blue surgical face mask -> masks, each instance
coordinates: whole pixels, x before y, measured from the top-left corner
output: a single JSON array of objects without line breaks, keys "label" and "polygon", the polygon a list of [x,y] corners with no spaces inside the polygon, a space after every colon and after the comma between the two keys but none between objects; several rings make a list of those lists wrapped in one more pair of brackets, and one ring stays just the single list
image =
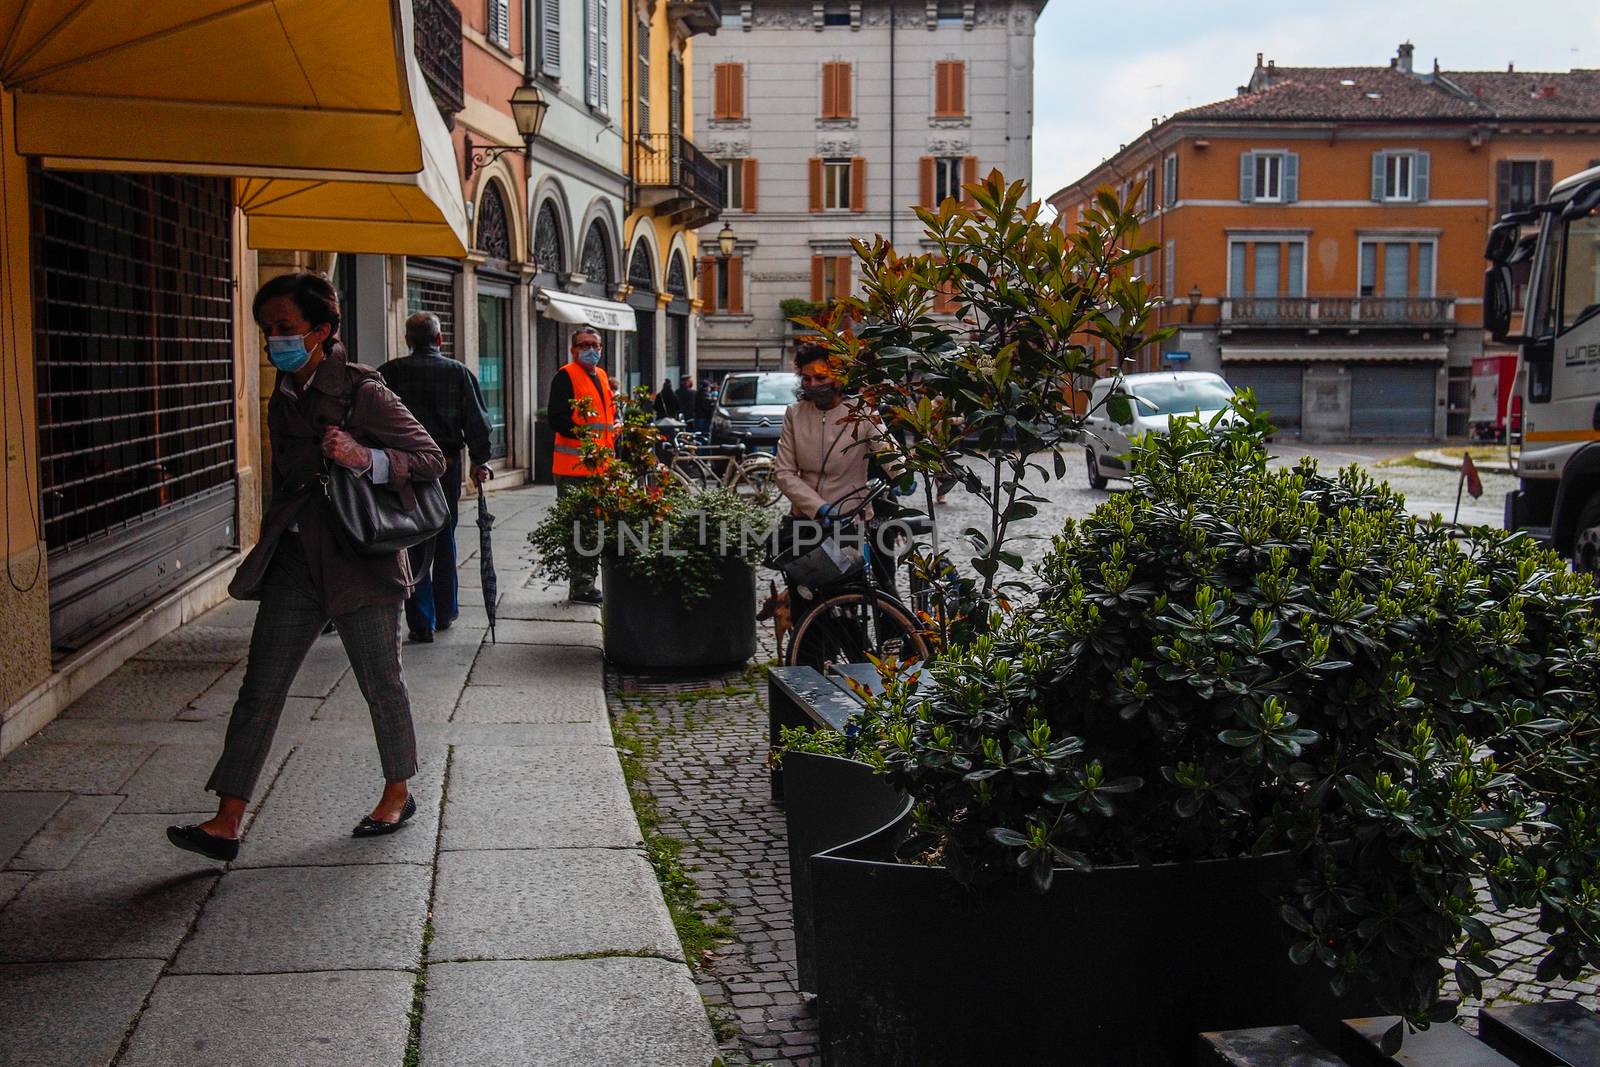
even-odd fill
[{"label": "blue surgical face mask", "polygon": [[599,364],[601,356],[600,349],[592,347],[586,347],[578,350],[577,354],[577,358],[580,363],[587,367],[594,367]]},{"label": "blue surgical face mask", "polygon": [[273,366],[282,372],[291,373],[303,368],[310,358],[310,354],[305,345],[305,335],[291,335],[287,336],[271,336],[266,339],[269,359]]}]

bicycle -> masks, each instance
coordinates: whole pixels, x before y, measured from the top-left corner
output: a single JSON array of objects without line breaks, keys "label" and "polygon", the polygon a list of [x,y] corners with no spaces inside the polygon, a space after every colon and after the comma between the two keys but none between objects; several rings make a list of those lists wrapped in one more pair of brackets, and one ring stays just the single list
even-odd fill
[{"label": "bicycle", "polygon": [[706,442],[703,435],[694,431],[680,431],[662,444],[663,460],[671,476],[692,491],[701,492],[715,488],[729,488],[763,506],[774,503],[778,495],[772,456],[762,453],[747,456],[744,444],[715,445]]},{"label": "bicycle", "polygon": [[[843,541],[861,539],[863,531],[852,531],[849,539],[834,537],[800,556],[798,544],[789,554],[797,558],[773,560],[802,598],[811,593],[804,613],[795,621],[783,662],[791,666],[811,666],[823,671],[837,664],[867,662],[868,656],[891,657],[903,662],[927,659],[931,651],[926,627],[918,620],[918,611],[873,580],[869,554],[874,548],[857,551]],[[835,530],[852,528],[871,503],[887,494],[891,483],[877,481],[834,502]],[[930,532],[932,521],[921,515],[911,520],[893,520],[911,536]],[[931,587],[912,572],[911,602],[930,597]],[[866,546],[878,546],[877,523],[866,523],[864,533]],[[814,588],[804,578],[818,583]]]}]

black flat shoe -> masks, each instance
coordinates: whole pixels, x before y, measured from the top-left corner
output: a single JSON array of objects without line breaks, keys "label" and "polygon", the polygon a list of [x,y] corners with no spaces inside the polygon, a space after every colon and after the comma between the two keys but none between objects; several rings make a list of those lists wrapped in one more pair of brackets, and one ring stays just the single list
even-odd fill
[{"label": "black flat shoe", "polygon": [[203,830],[198,825],[168,826],[167,835],[170,842],[177,847],[218,861],[227,862],[236,859],[239,851],[239,841],[211,834]]},{"label": "black flat shoe", "polygon": [[379,836],[394,833],[416,813],[416,804],[413,796],[408,795],[399,818],[391,823],[372,819],[370,815],[362,818],[352,831],[352,836],[357,837]]},{"label": "black flat shoe", "polygon": [[434,636],[432,631],[411,630],[408,635],[409,639],[414,643],[433,643]]}]

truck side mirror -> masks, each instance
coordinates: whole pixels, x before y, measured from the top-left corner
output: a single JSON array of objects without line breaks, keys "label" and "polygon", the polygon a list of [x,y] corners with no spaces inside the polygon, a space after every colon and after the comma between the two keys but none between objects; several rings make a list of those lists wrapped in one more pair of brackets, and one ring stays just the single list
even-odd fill
[{"label": "truck side mirror", "polygon": [[1521,228],[1520,223],[1513,221],[1503,221],[1492,226],[1489,232],[1484,253],[1485,258],[1498,265],[1509,261],[1517,245]]},{"label": "truck side mirror", "polygon": [[1483,312],[1485,328],[1496,342],[1506,342],[1510,337],[1510,325],[1513,308],[1513,281],[1511,268],[1502,262],[1495,262],[1486,270],[1484,278]]}]

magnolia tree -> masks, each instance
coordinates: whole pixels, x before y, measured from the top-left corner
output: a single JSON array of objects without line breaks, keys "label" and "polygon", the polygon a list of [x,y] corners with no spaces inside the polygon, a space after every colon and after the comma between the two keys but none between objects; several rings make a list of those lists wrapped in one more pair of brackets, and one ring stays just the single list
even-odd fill
[{"label": "magnolia tree", "polygon": [[[1123,204],[1108,190],[1100,191],[1073,228],[1041,217],[1043,204],[1026,200],[1024,184],[996,172],[965,188],[965,202],[948,199],[935,210],[918,210],[929,252],[903,256],[883,239],[855,242],[862,294],[841,300],[826,319],[803,321],[831,352],[846,390],[861,395],[864,409],[877,411],[907,470],[923,475],[926,483],[958,484],[985,502],[988,528],[967,527],[980,599],[985,604],[1005,594],[1000,569],[1022,569],[1011,524],[1037,514],[1039,481],[1065,475],[1068,449],[1081,444],[1089,383],[1141,348],[1171,335],[1151,324],[1158,299],[1136,271],[1137,262],[1154,248],[1137,244],[1136,188]],[[938,298],[955,308],[957,324],[932,313]],[[941,558],[934,566],[947,575],[951,568]]]}]

